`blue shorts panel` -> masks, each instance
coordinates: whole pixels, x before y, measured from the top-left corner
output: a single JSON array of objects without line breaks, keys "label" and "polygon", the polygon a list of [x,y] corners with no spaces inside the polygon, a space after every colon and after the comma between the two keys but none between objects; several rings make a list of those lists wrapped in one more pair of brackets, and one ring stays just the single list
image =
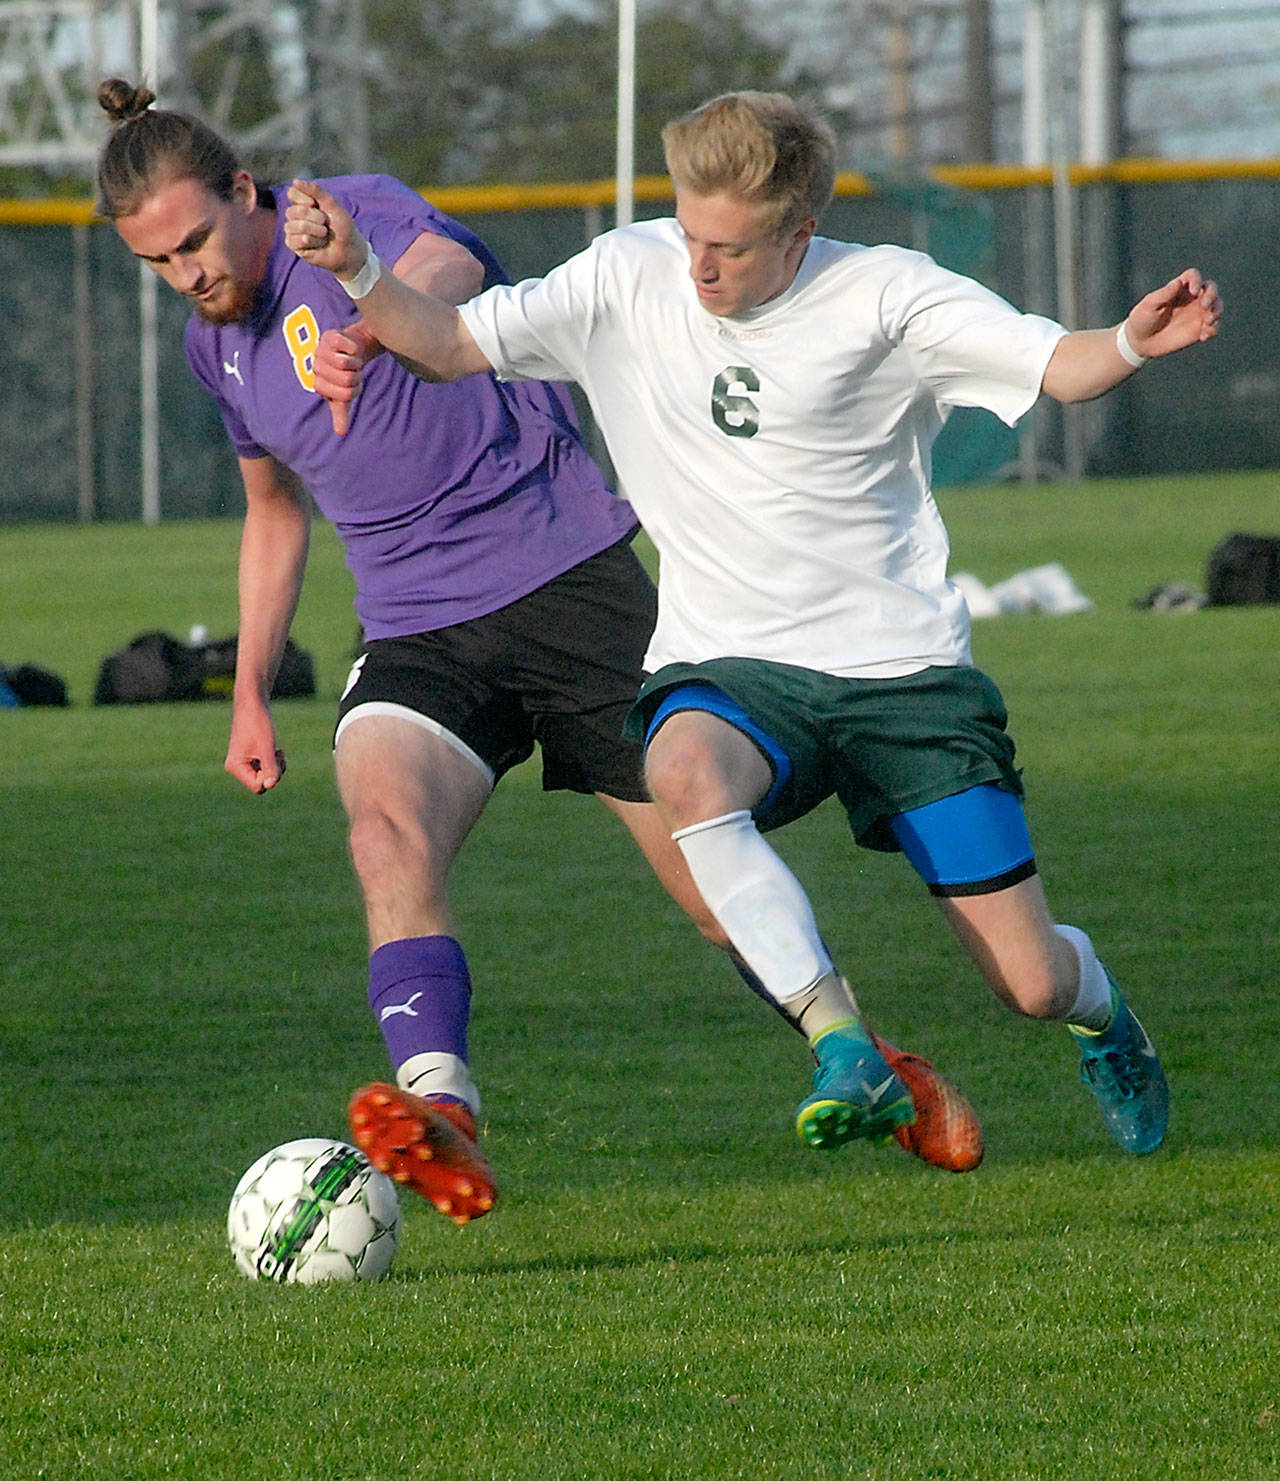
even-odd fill
[{"label": "blue shorts panel", "polygon": [[774,779],[768,792],[758,805],[762,809],[768,807],[790,778],[792,770],[791,760],[780,744],[752,719],[745,709],[722,690],[708,683],[685,683],[666,691],[649,720],[644,739],[646,749],[661,724],[675,712],[695,710],[713,714],[725,720],[750,738],[758,747],[771,767]]},{"label": "blue shorts panel", "polygon": [[953,896],[995,892],[1035,873],[1034,854],[1020,798],[992,784],[982,784],[899,814],[890,820],[891,829],[904,854],[934,895]]}]

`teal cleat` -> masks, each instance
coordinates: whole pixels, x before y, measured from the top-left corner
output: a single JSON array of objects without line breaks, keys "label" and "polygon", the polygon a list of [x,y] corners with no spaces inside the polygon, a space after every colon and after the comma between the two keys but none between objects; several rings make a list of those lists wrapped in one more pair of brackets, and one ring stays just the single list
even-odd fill
[{"label": "teal cleat", "polygon": [[1167,1124],[1169,1095],[1167,1081],[1153,1045],[1113,982],[1114,1017],[1109,1028],[1097,1033],[1068,1026],[1081,1051],[1081,1078],[1094,1094],[1108,1130],[1122,1149],[1136,1156],[1154,1152],[1163,1142]]},{"label": "teal cleat", "polygon": [[798,1106],[795,1123],[798,1135],[809,1146],[818,1150],[832,1150],[858,1138],[879,1142],[888,1140],[897,1128],[914,1122],[915,1111],[909,1090],[883,1057],[860,1024],[852,1023],[827,1030],[811,1044],[817,1063],[813,1078],[814,1092]]}]

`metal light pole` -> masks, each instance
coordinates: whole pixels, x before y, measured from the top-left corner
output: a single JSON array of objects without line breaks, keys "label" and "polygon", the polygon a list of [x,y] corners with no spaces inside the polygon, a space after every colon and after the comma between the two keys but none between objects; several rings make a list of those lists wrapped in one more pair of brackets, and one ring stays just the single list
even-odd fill
[{"label": "metal light pole", "polygon": [[965,0],[965,158],[972,162],[991,160],[993,156],[993,117],[994,83],[992,64],[992,33],[990,0]]},{"label": "metal light pole", "polygon": [[[1022,54],[1022,163],[1029,168],[1040,168],[1049,162],[1048,115],[1048,58],[1046,42],[1045,0],[1027,0],[1023,15]],[[1025,254],[1028,309],[1045,315],[1052,314],[1051,294],[1044,266],[1048,257],[1051,234],[1049,202],[1039,186],[1027,186],[1025,201],[1026,217]],[[1018,431],[1019,459],[1021,481],[1029,485],[1038,481],[1041,470],[1041,440],[1038,412],[1022,418]]]},{"label": "metal light pole", "polygon": [[[1049,92],[1049,132],[1051,143],[1054,214],[1054,234],[1058,320],[1069,330],[1078,329],[1080,320],[1077,239],[1077,201],[1070,176],[1071,148],[1061,0],[1047,0],[1047,39],[1053,79]],[[1069,481],[1077,481],[1083,476],[1085,460],[1084,431],[1080,407],[1066,404],[1062,409],[1064,474]]]},{"label": "metal light pole", "polygon": [[[157,338],[158,300],[156,275],[146,264],[139,263],[140,374],[140,460],[143,522],[149,525],[158,523],[161,516],[159,456],[158,345]],[[141,0],[139,19],[139,57],[141,78],[154,89],[158,83],[158,0]]]},{"label": "metal light pole", "polygon": [[1080,43],[1079,74],[1081,160],[1088,165],[1107,164],[1116,158],[1120,146],[1121,124],[1121,25],[1120,0],[1082,0],[1080,16]]},{"label": "metal light pole", "polygon": [[618,61],[616,134],[616,197],[615,224],[620,227],[631,224],[634,214],[634,175],[636,32],[636,0],[619,0],[617,57]]}]

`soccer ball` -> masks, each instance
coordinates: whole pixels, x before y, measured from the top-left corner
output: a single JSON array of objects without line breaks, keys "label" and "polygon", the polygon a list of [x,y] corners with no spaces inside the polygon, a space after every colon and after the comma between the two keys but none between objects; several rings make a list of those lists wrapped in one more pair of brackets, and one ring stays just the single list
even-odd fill
[{"label": "soccer ball", "polygon": [[401,1211],[393,1182],[354,1147],[328,1138],[303,1138],[277,1146],[254,1162],[240,1180],[231,1199],[227,1222],[228,1241],[238,1270],[252,1278],[306,1284],[379,1278],[387,1272],[397,1247]]}]

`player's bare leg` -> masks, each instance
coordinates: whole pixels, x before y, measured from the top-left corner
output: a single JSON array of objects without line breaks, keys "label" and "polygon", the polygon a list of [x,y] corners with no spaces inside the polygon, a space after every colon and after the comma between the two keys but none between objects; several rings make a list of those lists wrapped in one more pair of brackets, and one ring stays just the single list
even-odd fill
[{"label": "player's bare leg", "polygon": [[369,713],[348,724],[338,740],[337,767],[340,792],[349,817],[352,858],[364,893],[370,940],[370,999],[396,1069],[397,1084],[376,1083],[355,1092],[348,1110],[353,1139],[376,1166],[460,1225],[489,1211],[497,1198],[492,1170],[478,1148],[475,1117],[480,1102],[468,1070],[466,1040],[470,987],[465,958],[456,940],[446,892],[448,869],[490,796],[490,781],[456,746],[411,720]]},{"label": "player's bare leg", "polygon": [[625,826],[664,888],[708,941],[726,951],[730,944],[727,935],[707,906],[691,875],[685,858],[653,803],[625,801],[597,792],[600,800]]},{"label": "player's bare leg", "polygon": [[1082,930],[1053,923],[1038,875],[1017,884],[992,894],[939,899],[944,914],[993,990],[1009,1007],[1028,1016],[1065,1021],[1081,1052],[1081,1077],[1093,1094],[1109,1132],[1122,1149],[1139,1156],[1155,1150],[1164,1139],[1168,1110],[1168,1085],[1152,1044]]},{"label": "player's bare leg", "polygon": [[1074,1004],[1079,984],[1079,965],[1070,944],[1056,932],[1038,874],[993,893],[936,898],[942,913],[997,997],[1012,1010],[1031,1018],[1065,1019]]},{"label": "player's bare leg", "polygon": [[436,934],[453,934],[454,923],[447,895],[447,878],[459,851],[492,793],[489,781],[447,741],[407,719],[378,714],[354,718],[339,738],[335,759],[339,791],[348,817],[350,850],[364,900],[371,951],[393,940]]}]

